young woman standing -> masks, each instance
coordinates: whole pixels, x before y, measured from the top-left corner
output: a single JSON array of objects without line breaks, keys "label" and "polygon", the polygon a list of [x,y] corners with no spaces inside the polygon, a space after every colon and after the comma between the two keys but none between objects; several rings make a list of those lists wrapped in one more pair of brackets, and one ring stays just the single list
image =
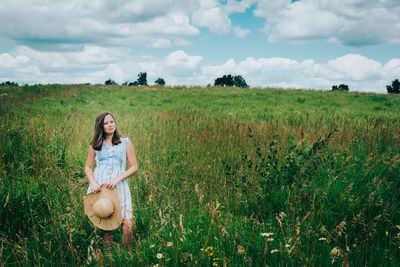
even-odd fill
[{"label": "young woman standing", "polygon": [[[103,184],[110,189],[115,189],[118,193],[122,216],[122,225],[123,233],[122,242],[125,248],[130,249],[132,240],[132,228],[133,224],[132,220],[133,216],[131,195],[127,178],[137,172],[138,168],[134,148],[128,137],[122,137],[118,130],[116,122],[113,116],[110,112],[103,112],[96,118],[93,138],[90,144],[88,155],[85,167],[85,172],[90,184],[86,194],[98,192]],[[112,241],[112,231],[104,231],[104,241],[108,242]],[[125,169],[127,161],[129,165],[129,169]],[[93,172],[93,166],[96,161],[96,167]]]}]

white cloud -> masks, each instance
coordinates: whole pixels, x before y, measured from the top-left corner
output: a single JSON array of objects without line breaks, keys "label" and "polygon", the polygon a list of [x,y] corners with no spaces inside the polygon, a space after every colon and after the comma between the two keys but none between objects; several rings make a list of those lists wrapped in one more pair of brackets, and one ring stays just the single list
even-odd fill
[{"label": "white cloud", "polygon": [[87,46],[78,51],[60,52],[48,52],[36,50],[25,46],[20,46],[8,53],[0,54],[0,81],[12,80],[21,83],[79,83],[83,82],[98,83],[103,83],[106,79],[110,78],[119,83],[136,80],[138,72],[147,72],[149,84],[159,77],[163,77],[170,85],[172,80],[179,84],[184,84],[190,79],[194,85],[197,78],[196,72],[203,57],[189,55],[181,50],[175,51],[162,58],[151,56],[141,56],[133,55],[130,50],[122,48],[106,48],[95,46]]},{"label": "white cloud", "polygon": [[189,24],[189,19],[185,13],[179,11],[169,13],[165,16],[156,18],[150,21],[141,22],[136,24],[132,25],[130,33],[133,34],[155,34],[176,35],[180,35],[187,36],[194,35],[199,33],[198,29],[194,27]]},{"label": "white cloud", "polygon": [[182,38],[177,38],[174,42],[175,45],[180,46],[187,46],[191,44],[190,42]]},{"label": "white cloud", "polygon": [[250,33],[250,30],[236,26],[237,27],[233,27],[233,30],[236,36],[236,37],[240,38],[244,38],[246,35]]},{"label": "white cloud", "polygon": [[170,47],[171,45],[171,41],[167,39],[158,39],[148,43],[147,46],[148,47],[159,48],[163,48]]},{"label": "white cloud", "polygon": [[227,0],[225,4],[221,4],[219,0],[201,0],[198,8],[193,12],[192,19],[194,25],[202,27],[207,27],[211,31],[218,34],[225,34],[233,30],[234,33],[237,37],[242,38],[246,36],[250,31],[239,26],[233,26],[229,15],[235,13],[243,13],[255,3],[255,0],[244,0],[240,1],[234,0]]},{"label": "white cloud", "polygon": [[[255,16],[265,18],[266,22],[264,29],[270,41],[283,41],[302,42],[314,40],[326,40],[352,46],[362,46],[378,44],[400,43],[400,6],[398,0],[356,0],[336,1],[302,0],[293,2],[289,0],[228,0],[224,1],[214,0],[198,0],[194,1],[176,0],[99,0],[95,1],[85,0],[56,1],[42,0],[1,0],[0,5],[0,36],[14,41],[18,44],[23,44],[43,50],[67,45],[75,49],[77,45],[90,44],[113,46],[144,44],[150,47],[165,47],[174,44],[174,40],[181,39],[200,34],[198,27],[206,27],[215,33],[225,34],[233,31],[236,36],[242,38],[248,34],[248,29],[233,24],[230,18],[231,14],[244,12],[253,6],[257,7],[253,11]],[[166,41],[160,42],[161,39],[169,40],[170,44]]]},{"label": "white cloud", "polygon": [[187,55],[183,50],[179,50],[172,53],[165,57],[163,64],[165,67],[165,72],[173,76],[180,77],[186,77],[195,76],[195,72],[198,65],[201,60],[202,62],[202,56],[193,56]]},{"label": "white cloud", "polygon": [[253,0],[243,0],[239,1],[235,0],[227,0],[225,4],[222,7],[224,11],[225,12],[229,14],[236,13],[241,13],[247,11],[245,10],[249,8],[257,1]]},{"label": "white cloud", "polygon": [[270,41],[288,41],[299,42],[315,40],[325,40],[351,46],[362,46],[378,44],[400,43],[400,5],[392,0],[385,1],[371,0],[334,1],[304,0],[293,2],[289,0],[260,0],[254,12],[256,16],[266,18],[265,30]]},{"label": "white cloud", "polygon": [[190,23],[191,8],[179,8],[183,0],[177,0],[166,1],[160,0],[138,0],[132,1],[110,0],[88,1],[90,0],[53,1],[41,0],[35,1],[21,0],[17,1],[9,0],[2,0],[0,4],[0,36],[13,40],[18,43],[38,48],[45,42],[46,49],[53,48],[61,44],[77,45],[90,43],[111,45],[146,44],[156,42],[160,39],[173,39],[196,35],[200,31]]},{"label": "white cloud", "polygon": [[356,81],[369,80],[377,79],[380,75],[380,69],[382,68],[382,64],[378,62],[359,55],[353,54],[349,54],[330,61],[325,65],[326,69],[335,74],[338,79],[347,79]]},{"label": "white cloud", "polygon": [[179,50],[174,52],[173,52],[166,57],[164,61],[165,65],[169,67],[174,67],[178,66],[186,68],[191,69],[195,68],[202,59],[202,57],[200,56],[190,56],[186,54],[183,50]]},{"label": "white cloud", "polygon": [[179,46],[188,44],[185,38],[200,34],[198,27],[206,27],[216,34],[225,34],[233,31],[237,37],[242,38],[248,34],[250,30],[242,28],[238,25],[233,26],[229,16],[234,13],[245,12],[256,0],[229,0],[223,3],[217,0],[198,0],[194,1],[176,0],[99,0],[95,1],[85,0],[56,1],[42,0],[32,1],[26,0],[1,0],[0,5],[0,38],[4,38],[20,45],[25,45],[38,49],[49,51],[69,49],[75,50],[83,45],[90,44],[106,46],[144,45],[148,47],[159,48],[169,47],[175,44]]},{"label": "white cloud", "polygon": [[400,59],[394,58],[396,59],[392,59],[383,66],[382,71],[382,76],[387,79],[389,80],[393,80],[400,77]]},{"label": "white cloud", "polygon": [[198,26],[207,27],[214,33],[223,34],[229,32],[231,28],[231,21],[229,18],[227,13],[223,12],[220,4],[215,0],[204,0],[200,2],[200,8],[193,13],[192,19],[194,24]]}]

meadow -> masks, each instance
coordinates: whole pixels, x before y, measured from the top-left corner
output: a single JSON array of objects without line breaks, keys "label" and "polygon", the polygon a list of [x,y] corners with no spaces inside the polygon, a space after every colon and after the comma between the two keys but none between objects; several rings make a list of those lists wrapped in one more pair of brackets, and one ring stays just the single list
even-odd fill
[{"label": "meadow", "polygon": [[[112,263],[116,266],[290,266],[400,266],[400,96],[270,88],[260,89],[254,88],[246,89],[215,87],[141,87],[90,85],[53,85],[0,87],[0,266],[100,266]],[[84,166],[96,116],[104,110],[112,111],[121,132],[133,141],[140,170],[129,180],[134,208],[134,241],[131,252],[121,246],[121,229],[113,231],[115,241],[110,252],[105,252],[100,231],[95,229],[83,212],[83,200],[88,184],[84,172]]]}]

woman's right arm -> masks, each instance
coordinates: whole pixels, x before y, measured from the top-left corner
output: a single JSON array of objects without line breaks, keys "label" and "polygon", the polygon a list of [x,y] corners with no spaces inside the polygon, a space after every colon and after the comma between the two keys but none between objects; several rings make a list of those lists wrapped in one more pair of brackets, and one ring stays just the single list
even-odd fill
[{"label": "woman's right arm", "polygon": [[92,192],[96,192],[100,190],[100,186],[96,180],[95,180],[93,172],[93,167],[95,160],[95,151],[91,145],[89,148],[88,157],[86,161],[85,168],[85,173],[89,182],[91,186]]}]

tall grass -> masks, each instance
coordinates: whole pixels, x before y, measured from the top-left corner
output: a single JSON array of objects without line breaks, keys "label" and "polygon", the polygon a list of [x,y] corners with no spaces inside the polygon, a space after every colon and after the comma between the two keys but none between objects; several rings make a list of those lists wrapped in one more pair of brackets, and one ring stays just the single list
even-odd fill
[{"label": "tall grass", "polygon": [[[215,88],[147,88],[83,86],[71,88],[60,86],[56,94],[39,95],[28,101],[23,97],[2,108],[0,131],[0,196],[0,264],[6,265],[108,265],[110,261],[103,248],[100,232],[95,230],[83,213],[82,200],[88,186],[83,169],[95,117],[104,109],[113,112],[122,132],[133,140],[139,165],[139,172],[129,180],[133,198],[135,221],[135,240],[131,252],[120,247],[121,229],[115,231],[116,243],[112,246],[111,257],[115,265],[137,264],[142,265],[249,265],[290,266],[308,265],[399,266],[400,132],[399,111],[400,97],[369,94],[349,94],[310,91]],[[51,91],[49,87],[42,86],[40,92]]]}]

